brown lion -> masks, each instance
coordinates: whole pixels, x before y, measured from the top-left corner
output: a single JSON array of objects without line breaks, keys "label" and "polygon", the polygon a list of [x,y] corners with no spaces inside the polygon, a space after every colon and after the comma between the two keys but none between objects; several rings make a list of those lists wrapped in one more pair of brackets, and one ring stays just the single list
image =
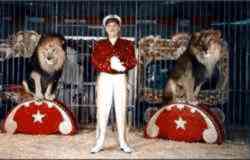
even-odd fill
[{"label": "brown lion", "polygon": [[191,39],[189,46],[185,52],[178,59],[176,63],[176,67],[170,75],[170,77],[166,84],[164,91],[164,99],[166,103],[172,103],[178,101],[187,101],[193,103],[198,103],[197,98],[200,91],[201,87],[206,80],[210,78],[216,65],[225,52],[227,52],[227,49],[223,42],[220,31],[210,29],[212,30],[204,30],[200,32],[196,32],[192,34]]},{"label": "brown lion", "polygon": [[34,97],[39,98],[37,99],[42,99],[44,98],[50,100],[54,100],[55,98],[55,94],[58,83],[58,81],[60,78],[62,74],[63,68],[65,61],[66,53],[66,49],[65,40],[63,36],[55,34],[50,34],[48,35],[42,36],[39,41],[34,53],[31,58],[31,62],[29,67],[28,70],[27,78],[23,81],[23,85],[26,91],[34,95]]}]

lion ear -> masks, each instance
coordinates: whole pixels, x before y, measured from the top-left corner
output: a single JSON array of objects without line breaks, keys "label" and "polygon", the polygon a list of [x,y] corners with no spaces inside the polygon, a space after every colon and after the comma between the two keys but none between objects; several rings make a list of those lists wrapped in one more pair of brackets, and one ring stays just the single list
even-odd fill
[{"label": "lion ear", "polygon": [[62,43],[63,46],[65,44],[65,40],[63,38]]},{"label": "lion ear", "polygon": [[218,39],[220,39],[221,35],[221,32],[219,30],[215,30],[214,32],[214,36]]},{"label": "lion ear", "polygon": [[59,40],[62,45],[65,45],[66,40],[64,36],[60,35],[57,35],[58,40]]},{"label": "lion ear", "polygon": [[191,37],[192,40],[191,41],[195,43],[199,41],[201,34],[200,32],[196,32],[192,33],[192,39]]}]

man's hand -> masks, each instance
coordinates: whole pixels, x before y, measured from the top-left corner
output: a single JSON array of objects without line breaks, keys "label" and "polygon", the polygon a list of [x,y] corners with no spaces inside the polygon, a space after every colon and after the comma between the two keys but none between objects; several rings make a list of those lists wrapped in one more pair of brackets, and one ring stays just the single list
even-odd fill
[{"label": "man's hand", "polygon": [[124,72],[126,68],[125,68],[118,57],[114,56],[112,57],[111,57],[110,61],[111,67],[114,71],[115,70],[119,72]]}]

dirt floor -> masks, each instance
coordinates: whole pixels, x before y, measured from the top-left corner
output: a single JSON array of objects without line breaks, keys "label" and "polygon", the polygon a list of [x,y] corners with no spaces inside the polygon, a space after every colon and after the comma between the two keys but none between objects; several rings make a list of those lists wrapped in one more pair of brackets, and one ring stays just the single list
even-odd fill
[{"label": "dirt floor", "polygon": [[49,136],[43,135],[25,135],[21,134],[11,135],[3,133],[0,133],[0,158],[10,159],[9,158],[25,159],[29,158],[36,159],[34,158],[45,159],[49,158],[52,159],[62,159],[103,158],[110,158],[114,159],[127,158],[169,158],[173,159],[178,158],[200,158],[213,159],[220,158],[218,159],[245,158],[243,159],[250,158],[249,150],[250,150],[249,144],[243,142],[231,141],[227,141],[221,145],[211,144],[178,142],[159,139],[144,139],[141,132],[131,130],[128,136],[128,141],[135,151],[131,154],[127,154],[120,151],[117,144],[116,138],[117,132],[112,132],[109,127],[107,134],[107,137],[105,143],[105,150],[96,154],[90,154],[90,150],[95,142],[95,131],[92,129],[84,129],[74,136],[50,135]]}]

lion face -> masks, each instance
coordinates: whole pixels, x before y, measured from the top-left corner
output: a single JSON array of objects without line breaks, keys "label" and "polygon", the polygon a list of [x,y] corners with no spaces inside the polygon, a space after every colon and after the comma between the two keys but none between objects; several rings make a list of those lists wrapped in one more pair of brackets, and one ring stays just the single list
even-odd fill
[{"label": "lion face", "polygon": [[194,33],[192,38],[191,45],[191,54],[195,55],[198,61],[206,66],[210,74],[211,74],[214,67],[217,62],[219,61],[222,56],[224,52],[223,50],[224,48],[223,44],[223,40],[221,39],[221,35],[220,31],[212,30],[207,30],[203,31]]},{"label": "lion face", "polygon": [[221,34],[219,31],[213,30],[207,30],[203,31],[194,33],[192,37],[191,46],[193,50],[193,54],[197,56],[205,56],[203,57],[210,56],[206,54],[217,54],[217,52],[208,52],[209,50],[211,51],[215,49],[221,45],[218,44],[220,44],[222,40],[221,38]]},{"label": "lion face", "polygon": [[41,42],[39,42],[37,50],[38,58],[42,69],[49,73],[50,73],[60,70],[58,69],[62,69],[65,59],[65,51],[63,47],[64,43],[64,40],[54,36],[54,37],[49,36],[42,39],[41,38]]},{"label": "lion face", "polygon": [[198,60],[202,63],[204,61],[209,60],[207,59],[217,62],[221,56],[222,50],[222,43],[221,34],[219,31],[213,30],[207,30],[203,31],[194,33],[192,38],[191,45],[191,53],[195,55]]}]

